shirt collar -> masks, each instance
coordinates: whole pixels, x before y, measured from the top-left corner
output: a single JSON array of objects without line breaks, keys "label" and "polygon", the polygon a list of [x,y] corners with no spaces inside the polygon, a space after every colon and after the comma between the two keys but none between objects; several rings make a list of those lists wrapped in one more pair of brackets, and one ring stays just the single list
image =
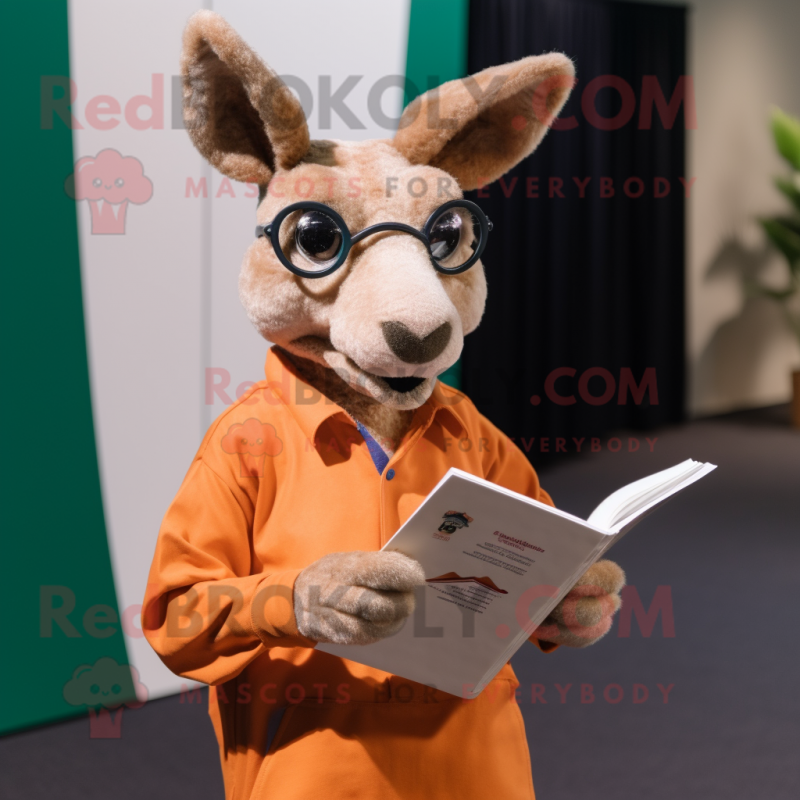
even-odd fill
[{"label": "shirt collar", "polygon": [[[308,440],[314,442],[319,428],[326,420],[338,414],[344,416],[349,423],[354,424],[349,415],[338,405],[326,397],[299,377],[289,362],[282,357],[279,351],[272,347],[268,351],[265,367],[267,386],[278,399],[283,403]],[[438,413],[449,414],[460,427],[462,432],[466,432],[467,427],[457,409],[459,404],[466,400],[463,394],[437,381],[431,396],[419,410],[426,426]]]},{"label": "shirt collar", "polygon": [[431,396],[425,405],[433,408],[435,414],[440,413],[449,414],[460,428],[462,434],[466,434],[468,430],[467,425],[463,416],[459,409],[461,404],[467,402],[466,396],[459,391],[437,380]]}]

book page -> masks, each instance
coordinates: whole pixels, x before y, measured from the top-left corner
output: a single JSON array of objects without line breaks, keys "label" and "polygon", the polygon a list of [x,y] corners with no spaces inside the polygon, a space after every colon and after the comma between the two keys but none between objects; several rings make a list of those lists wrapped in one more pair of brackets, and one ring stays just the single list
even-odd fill
[{"label": "book page", "polygon": [[619,489],[599,504],[589,517],[588,522],[598,527],[615,532],[630,527],[632,523],[674,494],[715,469],[715,465],[695,461],[688,459],[675,466],[638,480]]}]

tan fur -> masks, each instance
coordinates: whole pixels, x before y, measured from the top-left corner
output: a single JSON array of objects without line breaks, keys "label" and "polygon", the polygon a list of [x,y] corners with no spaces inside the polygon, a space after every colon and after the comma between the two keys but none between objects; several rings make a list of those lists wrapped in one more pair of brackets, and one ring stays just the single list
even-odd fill
[{"label": "tan fur", "polygon": [[609,560],[601,560],[591,566],[534,634],[540,640],[571,647],[581,648],[593,644],[609,632],[614,614],[621,608],[620,590],[625,586],[625,574],[617,564]]},{"label": "tan fur", "polygon": [[309,133],[301,105],[273,71],[265,65],[222,18],[210,11],[200,11],[191,17],[184,34],[181,68],[184,84],[184,118],[187,129],[196,147],[220,172],[236,180],[267,184],[277,166],[289,170],[308,151]]},{"label": "tan fur", "polygon": [[398,552],[370,552],[356,551],[347,553],[333,553],[323,557],[305,569],[296,580],[294,595],[294,605],[299,633],[315,641],[348,644],[369,644],[396,633],[415,608],[414,588],[424,585],[425,577],[419,563]]},{"label": "tan fur", "polygon": [[623,570],[615,563],[609,560],[600,560],[591,566],[577,582],[572,591],[576,594],[582,596],[600,596],[606,594],[618,594],[624,586],[626,579]]},{"label": "tan fur", "polygon": [[402,115],[394,144],[412,164],[431,164],[455,176],[465,191],[496,180],[534,150],[547,132],[548,126],[567,100],[574,77],[574,65],[564,54],[552,53],[543,56],[533,56],[485,70],[464,80],[453,80],[422,95],[409,105]]}]

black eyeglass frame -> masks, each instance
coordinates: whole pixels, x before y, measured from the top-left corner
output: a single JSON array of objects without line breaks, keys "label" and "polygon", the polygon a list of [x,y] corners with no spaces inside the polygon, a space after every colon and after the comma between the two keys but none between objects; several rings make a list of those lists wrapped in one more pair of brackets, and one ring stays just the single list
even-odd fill
[{"label": "black eyeglass frame", "polygon": [[[397,222],[379,223],[368,227],[352,235],[343,219],[335,210],[324,204],[314,201],[303,201],[291,204],[280,211],[269,224],[256,226],[255,233],[257,238],[269,238],[276,256],[287,269],[296,275],[306,278],[320,278],[329,275],[341,267],[349,254],[351,247],[368,236],[385,231],[395,231],[407,233],[414,236],[425,244],[434,267],[440,273],[450,275],[462,273],[471,267],[480,257],[485,249],[489,234],[494,226],[480,207],[474,202],[462,199],[449,201],[438,207],[430,216],[421,230],[406,224]],[[315,271],[305,270],[297,266],[284,254],[280,244],[279,236],[281,224],[288,215],[298,210],[311,211],[318,211],[327,215],[336,223],[340,230],[342,241],[340,249],[332,264],[324,269]],[[442,213],[454,207],[466,208],[478,222],[480,233],[478,244],[470,258],[464,264],[449,269],[440,265],[432,255],[429,236],[432,226]]]}]

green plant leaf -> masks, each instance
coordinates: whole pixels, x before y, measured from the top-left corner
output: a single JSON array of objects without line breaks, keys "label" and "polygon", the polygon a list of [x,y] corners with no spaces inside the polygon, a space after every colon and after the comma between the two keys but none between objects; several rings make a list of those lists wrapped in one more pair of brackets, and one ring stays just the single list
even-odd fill
[{"label": "green plant leaf", "polygon": [[792,166],[796,170],[800,170],[800,120],[775,107],[772,111],[771,121],[772,131],[777,148],[780,153]]},{"label": "green plant leaf", "polygon": [[772,244],[780,250],[788,260],[792,272],[800,265],[800,221],[784,217],[776,217],[774,218],[763,218],[759,220]]},{"label": "green plant leaf", "polygon": [[751,281],[747,286],[747,292],[752,296],[759,296],[764,297],[781,302],[789,299],[798,291],[798,287],[794,286],[784,289],[773,289]]},{"label": "green plant leaf", "polygon": [[790,311],[788,307],[784,306],[783,308],[786,321],[800,343],[800,315],[794,314]]},{"label": "green plant leaf", "polygon": [[782,177],[774,178],[775,186],[789,199],[797,211],[800,213],[800,181],[796,181]]}]

